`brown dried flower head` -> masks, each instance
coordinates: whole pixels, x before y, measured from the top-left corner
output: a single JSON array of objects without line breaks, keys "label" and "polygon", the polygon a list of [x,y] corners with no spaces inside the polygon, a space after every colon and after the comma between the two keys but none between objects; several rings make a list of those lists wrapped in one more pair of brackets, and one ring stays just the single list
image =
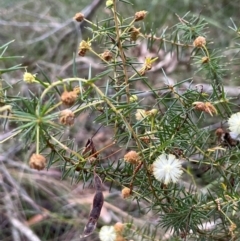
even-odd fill
[{"label": "brown dried flower head", "polygon": [[212,116],[214,115],[212,114],[217,114],[217,109],[209,102],[195,102],[192,104],[194,107],[194,109],[198,110],[203,111],[211,115]]},{"label": "brown dried flower head", "polygon": [[112,58],[112,54],[109,50],[105,50],[101,55],[102,58],[106,61],[110,61]]},{"label": "brown dried flower head", "polygon": [[137,152],[135,151],[131,151],[127,153],[126,153],[124,157],[124,161],[128,162],[132,164],[137,165],[139,163],[140,159],[140,158]]},{"label": "brown dried flower head", "polygon": [[64,91],[61,96],[61,100],[63,103],[64,104],[68,106],[72,106],[75,102],[78,96],[77,91]]},{"label": "brown dried flower head", "polygon": [[76,13],[74,17],[74,19],[78,22],[82,22],[84,19],[84,14],[80,12],[78,13]]},{"label": "brown dried flower head", "polygon": [[237,228],[236,224],[232,222],[230,226],[229,225],[229,230],[231,233]]},{"label": "brown dried flower head", "polygon": [[140,34],[140,29],[142,28],[137,28],[133,26],[133,28],[132,26],[129,30],[130,36],[131,41],[136,41],[138,37]]},{"label": "brown dried flower head", "polygon": [[117,235],[116,239],[113,241],[126,241],[126,239],[121,235]]},{"label": "brown dried flower head", "polygon": [[89,41],[87,42],[83,40],[82,40],[79,45],[78,51],[78,55],[81,56],[85,56],[86,52],[91,49],[91,43]]},{"label": "brown dried flower head", "polygon": [[70,126],[74,124],[74,120],[75,116],[73,112],[69,109],[64,109],[66,110],[62,110],[60,113],[60,117],[59,120],[61,124]]},{"label": "brown dried flower head", "polygon": [[156,140],[156,137],[150,132],[146,132],[145,135],[140,137],[140,141],[141,139],[144,143],[149,144],[152,140]]},{"label": "brown dried flower head", "polygon": [[43,156],[39,154],[35,154],[36,153],[32,154],[32,155],[29,162],[29,166],[33,169],[35,169],[39,171],[39,170],[43,170],[45,168],[46,164],[46,158]]},{"label": "brown dried flower head", "polygon": [[221,128],[218,128],[218,130],[217,128],[215,132],[216,136],[221,137],[223,133],[224,135],[225,131]]},{"label": "brown dried flower head", "polygon": [[135,15],[135,23],[137,21],[141,21],[142,20],[146,17],[147,11],[138,11],[140,12],[136,12]]},{"label": "brown dried flower head", "polygon": [[208,102],[206,102],[205,105],[206,109],[205,112],[211,114],[209,115],[213,116],[213,114],[218,114],[217,110],[213,105],[212,103]]},{"label": "brown dried flower head", "polygon": [[121,234],[123,232],[124,228],[124,224],[120,222],[117,222],[114,226],[115,231],[119,234]]},{"label": "brown dried flower head", "polygon": [[131,194],[131,192],[130,188],[124,187],[122,190],[122,196],[124,199],[130,196]]},{"label": "brown dried flower head", "polygon": [[194,47],[196,47],[200,48],[206,45],[206,39],[202,36],[200,36],[196,38],[193,43]]}]

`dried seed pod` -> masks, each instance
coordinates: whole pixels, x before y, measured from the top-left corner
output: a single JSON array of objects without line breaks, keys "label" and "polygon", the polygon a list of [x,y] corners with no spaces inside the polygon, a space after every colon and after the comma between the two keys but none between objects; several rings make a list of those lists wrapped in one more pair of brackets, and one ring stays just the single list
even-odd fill
[{"label": "dried seed pod", "polygon": [[94,196],[93,202],[88,221],[84,229],[83,236],[84,237],[86,237],[90,235],[95,230],[97,222],[99,218],[104,201],[104,197],[102,191],[101,192],[102,186],[102,181],[100,177],[94,172],[94,180],[95,184],[96,192]]},{"label": "dried seed pod", "polygon": [[88,221],[84,229],[83,236],[84,237],[86,237],[90,235],[95,229],[98,219],[100,215],[101,211],[104,201],[104,197],[102,191],[97,191],[95,194],[93,201],[92,209],[91,209]]},{"label": "dried seed pod", "polygon": [[95,173],[94,174],[94,179],[96,191],[101,191],[102,189],[102,181],[100,177]]},{"label": "dried seed pod", "polygon": [[88,157],[88,156],[92,156],[96,158],[97,158],[98,154],[94,154],[96,155],[93,154],[97,152],[95,148],[94,144],[92,140],[92,137],[90,140],[89,138],[82,152],[82,155]]}]

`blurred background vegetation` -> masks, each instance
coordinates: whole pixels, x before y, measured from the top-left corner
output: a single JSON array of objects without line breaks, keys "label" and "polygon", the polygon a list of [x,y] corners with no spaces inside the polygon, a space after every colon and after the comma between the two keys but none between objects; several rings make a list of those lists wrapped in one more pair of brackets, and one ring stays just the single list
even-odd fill
[{"label": "blurred background vegetation", "polygon": [[[8,183],[7,189],[1,188],[0,215],[0,240],[27,240],[22,236],[17,237],[5,215],[5,205],[10,205],[14,213],[23,212],[27,223],[41,240],[79,240],[87,219],[94,192],[91,183],[85,186],[80,183],[71,183],[71,179],[61,181],[61,171],[56,167],[44,172],[38,172],[29,168],[27,164],[32,149],[22,149],[23,144],[10,141],[0,145],[1,183]],[[14,39],[15,40],[8,49],[8,56],[23,56],[23,58],[5,61],[0,63],[2,69],[21,63],[32,73],[37,73],[39,78],[44,78],[43,71],[53,82],[58,78],[69,77],[73,75],[73,59],[76,53],[80,41],[87,38],[90,34],[85,23],[80,25],[72,20],[75,13],[84,11],[86,18],[94,22],[101,21],[109,16],[109,10],[105,8],[105,1],[101,0],[90,1],[86,0],[77,1],[67,0],[44,0],[40,1],[20,0],[0,0],[0,37],[1,45]],[[118,9],[123,13],[123,17],[133,16],[136,11],[143,10],[148,11],[147,19],[138,26],[147,33],[154,32],[159,36],[166,28],[170,28],[179,22],[177,15],[183,17],[188,11],[190,16],[200,16],[208,22],[207,39],[215,48],[224,49],[226,56],[226,63],[233,61],[238,64],[238,53],[233,47],[236,42],[236,33],[229,26],[233,27],[233,23],[238,24],[240,8],[239,0],[198,1],[186,0],[152,0],[148,1],[138,0],[129,0],[134,4],[132,8],[123,5],[124,9]],[[161,85],[164,79],[162,68],[166,71],[169,81],[179,81],[189,78],[196,84],[207,81],[197,74],[194,67],[189,63],[190,53],[177,59],[175,50],[162,47],[158,53],[160,66],[148,75],[152,85]],[[106,200],[98,226],[123,220],[129,213],[141,228],[146,223],[142,217],[145,213],[137,208],[138,203],[122,200],[116,187],[109,192],[107,183],[105,189],[105,196]],[[92,123],[96,117],[94,113],[86,112],[79,120],[79,126],[67,135],[75,138],[77,144],[82,147],[93,133],[96,128]],[[77,73],[83,78],[88,76],[89,64],[92,68],[93,75],[104,70],[103,66],[91,54],[84,58],[76,57]],[[29,95],[28,89],[25,84],[17,84],[22,78],[23,70],[19,70],[12,73],[4,73],[1,78],[15,87],[11,89],[12,96],[20,94]],[[239,68],[233,68],[226,73],[223,79],[228,88],[230,94],[236,91],[233,87],[239,79]],[[100,131],[94,138],[98,148],[104,147],[112,135],[111,129],[104,132]],[[148,52],[147,42],[142,39],[142,43],[132,54],[142,63]],[[12,204],[7,195],[8,192],[13,192],[17,197]],[[159,47],[154,45],[149,52],[156,54]],[[3,135],[13,127],[5,125],[5,130],[1,129]],[[99,240],[97,234],[93,234],[88,240]],[[36,87],[29,87],[34,94],[39,91]],[[45,215],[35,215],[39,210],[44,211]],[[145,88],[139,84],[138,89]],[[104,48],[98,51],[103,52]]]}]

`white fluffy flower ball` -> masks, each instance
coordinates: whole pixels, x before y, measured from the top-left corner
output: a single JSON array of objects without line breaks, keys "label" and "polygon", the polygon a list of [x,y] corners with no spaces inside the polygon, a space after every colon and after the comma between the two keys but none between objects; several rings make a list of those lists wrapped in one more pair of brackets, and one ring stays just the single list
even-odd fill
[{"label": "white fluffy flower ball", "polygon": [[99,236],[100,240],[103,241],[115,241],[115,240],[117,236],[116,232],[113,226],[104,226],[100,229]]},{"label": "white fluffy flower ball", "polygon": [[164,184],[167,184],[171,182],[176,183],[180,177],[183,171],[182,170],[181,163],[175,156],[171,154],[167,154],[163,153],[153,162],[153,174],[156,179],[162,182],[164,182]]},{"label": "white fluffy flower ball", "polygon": [[228,121],[230,131],[236,134],[236,135],[240,135],[240,112],[236,113],[232,115],[231,116]]}]

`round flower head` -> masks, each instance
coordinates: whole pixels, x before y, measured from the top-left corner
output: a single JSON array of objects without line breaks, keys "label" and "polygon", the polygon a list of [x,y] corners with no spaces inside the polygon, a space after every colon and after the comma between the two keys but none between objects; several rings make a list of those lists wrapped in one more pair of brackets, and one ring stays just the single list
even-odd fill
[{"label": "round flower head", "polygon": [[124,228],[124,224],[120,222],[116,222],[118,223],[114,223],[116,224],[113,226],[115,230],[118,234],[121,234],[123,232]]},{"label": "round flower head", "polygon": [[63,103],[64,104],[68,106],[72,106],[75,102],[76,101],[78,96],[76,91],[64,91],[61,96],[61,100]]},{"label": "round flower head", "polygon": [[128,162],[132,164],[138,164],[140,160],[140,158],[137,152],[135,151],[132,151],[128,152],[126,155],[125,153],[124,160],[124,161]]},{"label": "round flower head", "polygon": [[99,233],[99,237],[101,241],[115,241],[115,240],[117,236],[116,232],[113,226],[103,226],[100,231]]},{"label": "round flower head", "polygon": [[139,21],[144,19],[146,17],[147,11],[138,11],[140,12],[136,12],[135,15],[135,21]]},{"label": "round flower head", "polygon": [[71,111],[73,110],[68,109],[64,109],[66,110],[63,110],[60,112],[60,116],[59,120],[61,124],[70,126],[74,124],[74,120],[75,116],[73,112]]},{"label": "round flower head", "polygon": [[181,167],[181,163],[174,155],[170,154],[166,154],[164,153],[159,156],[153,164],[153,174],[156,179],[160,181],[164,182],[164,184],[167,184],[171,182],[176,183],[180,177],[183,171],[182,171]]},{"label": "round flower head", "polygon": [[29,166],[33,169],[35,169],[39,171],[44,169],[46,165],[46,159],[43,155],[37,154],[33,153],[35,154],[32,154],[32,155],[29,162]]},{"label": "round flower head", "polygon": [[144,119],[147,115],[146,111],[142,109],[137,109],[137,112],[135,114],[136,120],[140,121]]},{"label": "round flower head", "polygon": [[230,131],[238,135],[240,135],[240,112],[238,112],[232,115],[231,116],[228,121]]},{"label": "round flower head", "polygon": [[28,72],[25,72],[23,76],[23,80],[27,83],[33,83],[35,81],[36,75],[35,73],[34,75]]},{"label": "round flower head", "polygon": [[131,195],[131,191],[130,188],[126,187],[125,186],[122,190],[122,196],[124,199],[127,198]]},{"label": "round flower head", "polygon": [[200,48],[206,45],[206,39],[202,36],[200,36],[196,38],[193,43],[194,47],[196,47]]},{"label": "round flower head", "polygon": [[82,22],[84,19],[84,14],[79,12],[80,13],[76,13],[74,17],[75,20],[79,22]]}]

